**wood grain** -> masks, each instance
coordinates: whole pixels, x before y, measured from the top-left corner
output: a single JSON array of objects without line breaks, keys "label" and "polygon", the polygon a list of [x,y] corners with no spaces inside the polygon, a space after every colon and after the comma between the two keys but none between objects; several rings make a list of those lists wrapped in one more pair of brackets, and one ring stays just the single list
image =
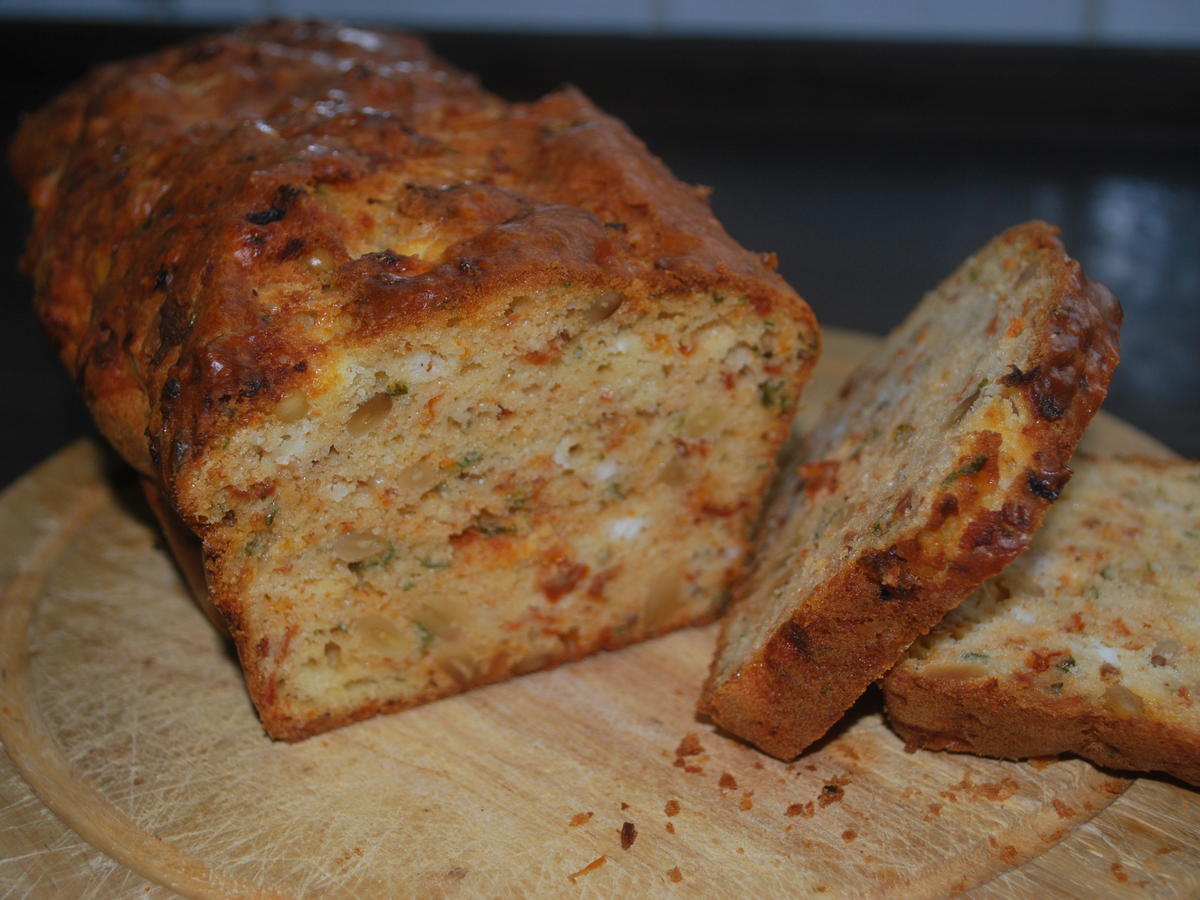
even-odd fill
[{"label": "wood grain", "polygon": [[[696,629],[292,745],[274,744],[261,731],[228,648],[188,597],[180,575],[162,549],[132,477],[90,442],[65,449],[0,497],[0,733],[9,758],[0,757],[0,896],[623,896],[632,894],[944,897],[1111,896],[1190,897],[1200,893],[1200,801],[1196,793],[1160,779],[1128,781],[1074,759],[1031,765],[921,752],[908,754],[879,718],[877,697],[869,694],[816,749],[789,766],[762,755],[696,719],[692,707],[713,646],[714,629]],[[874,342],[833,331],[807,403],[811,411]],[[1166,448],[1106,416],[1085,438],[1091,450],[1168,455]],[[626,850],[620,832],[627,821],[637,833]]]}]

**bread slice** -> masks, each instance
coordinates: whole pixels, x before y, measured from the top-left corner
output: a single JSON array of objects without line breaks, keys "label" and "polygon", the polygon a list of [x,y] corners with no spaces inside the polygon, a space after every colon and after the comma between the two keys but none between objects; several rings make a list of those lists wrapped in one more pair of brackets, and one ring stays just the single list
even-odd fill
[{"label": "bread slice", "polygon": [[931,634],[918,641],[884,680],[888,720],[903,738],[920,746],[1017,759],[1071,752],[1113,768],[1165,772],[1200,786],[1200,462],[1078,458],[1076,475],[1027,551],[946,617]]},{"label": "bread slice", "polygon": [[293,22],[253,27],[103,69],[23,124],[13,162],[36,208],[28,260],[37,284],[39,313],[108,439],[153,481],[203,544],[208,589],[233,634],[252,696],[269,734],[289,740],[714,618],[740,565],[797,398],[819,349],[813,313],[760,256],[736,246],[712,216],[703,191],[679,183],[625,128],[572,89],[516,106],[489,95],[410,37]]},{"label": "bread slice", "polygon": [[789,467],[764,521],[754,567],[722,624],[718,648],[699,708],[729,731],[782,758],[793,757],[822,735],[869,685],[890,668],[913,641],[1024,548],[1045,510],[1069,478],[1068,460],[1084,427],[1102,401],[1117,355],[1120,308],[1106,288],[1088,281],[1048,225],[1035,222],[1013,228],[988,244],[919,304],[872,358],[851,376],[808,440],[803,464]]}]

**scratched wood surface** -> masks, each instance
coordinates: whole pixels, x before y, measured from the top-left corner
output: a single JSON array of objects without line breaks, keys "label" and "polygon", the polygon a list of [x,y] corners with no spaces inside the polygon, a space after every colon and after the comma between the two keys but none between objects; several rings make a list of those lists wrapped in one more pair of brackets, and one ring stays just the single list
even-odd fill
[{"label": "scratched wood surface", "polygon": [[[828,738],[794,764],[784,765],[715,732],[691,710],[714,644],[714,629],[695,629],[288,746],[270,742],[261,732],[228,649],[190,599],[126,471],[96,445],[84,441],[63,450],[0,496],[0,741],[0,896],[144,897],[191,896],[747,896],[1029,897],[1030,895],[1200,897],[1200,793],[1152,777],[1128,781],[1074,759],[1031,765],[905,750],[880,719],[877,697],[869,694]],[[832,331],[807,403],[811,410],[874,343],[860,336]],[[1091,450],[1166,454],[1167,449],[1112,418],[1101,417],[1085,439]]]}]

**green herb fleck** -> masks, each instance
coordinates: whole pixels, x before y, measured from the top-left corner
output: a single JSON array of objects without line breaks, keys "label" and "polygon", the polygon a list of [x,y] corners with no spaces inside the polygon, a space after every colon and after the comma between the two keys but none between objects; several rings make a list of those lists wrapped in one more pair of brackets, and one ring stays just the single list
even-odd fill
[{"label": "green herb fleck", "polygon": [[715,304],[719,304],[725,302],[725,298],[722,294],[718,293],[712,293],[712,300]]},{"label": "green herb fleck", "polygon": [[979,662],[991,660],[990,654],[979,651],[970,650],[962,653],[961,658],[967,661],[972,661]]},{"label": "green herb fleck", "polygon": [[787,400],[784,390],[784,382],[780,380],[768,380],[759,384],[758,389],[762,405],[767,408],[776,407],[783,410],[787,405]]},{"label": "green herb fleck", "polygon": [[441,561],[423,558],[418,561],[422,567],[430,569],[447,569],[451,567],[452,563],[448,561]]},{"label": "green herb fleck", "polygon": [[475,526],[476,531],[485,536],[489,537],[515,533],[517,529],[513,524],[489,517],[478,520]]},{"label": "green herb fleck", "polygon": [[837,513],[837,509],[828,509],[822,516],[813,534],[813,539],[814,543],[819,542],[823,534],[832,522]]},{"label": "green herb fleck", "polygon": [[422,655],[427,651],[433,639],[433,633],[425,626],[421,623],[414,620],[413,623],[418,632],[418,641],[419,651]]},{"label": "green herb fleck", "polygon": [[526,507],[530,498],[526,492],[521,491],[518,491],[507,494],[505,499],[506,507],[509,512],[514,512],[522,510]]},{"label": "green herb fleck", "polygon": [[394,397],[406,395],[409,393],[409,389],[406,383],[397,381],[387,385],[386,392],[389,396]]},{"label": "green herb fleck", "polygon": [[606,486],[606,493],[616,499],[621,500],[626,499],[626,495],[619,483],[613,482]]},{"label": "green herb fleck", "polygon": [[389,541],[387,548],[379,554],[369,558],[348,563],[348,568],[356,573],[367,569],[385,566],[392,561],[395,556],[395,546]]},{"label": "green herb fleck", "polygon": [[1056,668],[1064,672],[1070,672],[1075,668],[1077,664],[1072,655],[1067,657],[1057,663]]},{"label": "green herb fleck", "polygon": [[961,476],[974,474],[980,471],[986,464],[988,460],[987,454],[980,454],[963,466],[949,474],[943,481],[941,486],[944,488],[950,486]]},{"label": "green herb fleck", "polygon": [[264,522],[267,527],[271,527],[276,518],[279,510],[279,506],[278,502],[274,502],[271,507],[264,517]]},{"label": "green herb fleck", "polygon": [[484,458],[484,454],[477,452],[468,452],[456,461],[456,466],[461,470],[465,470],[473,466],[479,462]]},{"label": "green herb fleck", "polygon": [[411,591],[416,585],[416,581],[407,581],[403,584],[401,589],[404,591]]}]

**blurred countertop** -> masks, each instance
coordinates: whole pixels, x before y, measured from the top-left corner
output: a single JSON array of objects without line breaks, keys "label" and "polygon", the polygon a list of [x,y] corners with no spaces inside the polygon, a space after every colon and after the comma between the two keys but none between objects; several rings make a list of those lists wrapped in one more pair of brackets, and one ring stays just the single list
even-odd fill
[{"label": "blurred countertop", "polygon": [[[1039,217],[1062,227],[1064,241],[1092,278],[1105,282],[1124,303],[1123,358],[1104,407],[1191,458],[1200,458],[1200,54],[1185,50],[653,37],[447,33],[430,34],[435,49],[509,99],[528,99],[570,82],[627,123],[682,180],[712,186],[714,211],[732,235],[751,250],[777,252],[783,276],[810,302],[822,324],[882,334],[962,259],[994,234],[1017,222]],[[71,440],[92,430],[86,411],[34,325],[31,283],[15,269],[29,222],[24,200],[7,175],[0,182],[0,219],[8,261],[0,263],[4,299],[0,307],[0,487]],[[198,32],[191,27],[8,21],[0,31],[0,130],[7,146],[22,110],[34,109],[99,62],[150,50]]]}]

